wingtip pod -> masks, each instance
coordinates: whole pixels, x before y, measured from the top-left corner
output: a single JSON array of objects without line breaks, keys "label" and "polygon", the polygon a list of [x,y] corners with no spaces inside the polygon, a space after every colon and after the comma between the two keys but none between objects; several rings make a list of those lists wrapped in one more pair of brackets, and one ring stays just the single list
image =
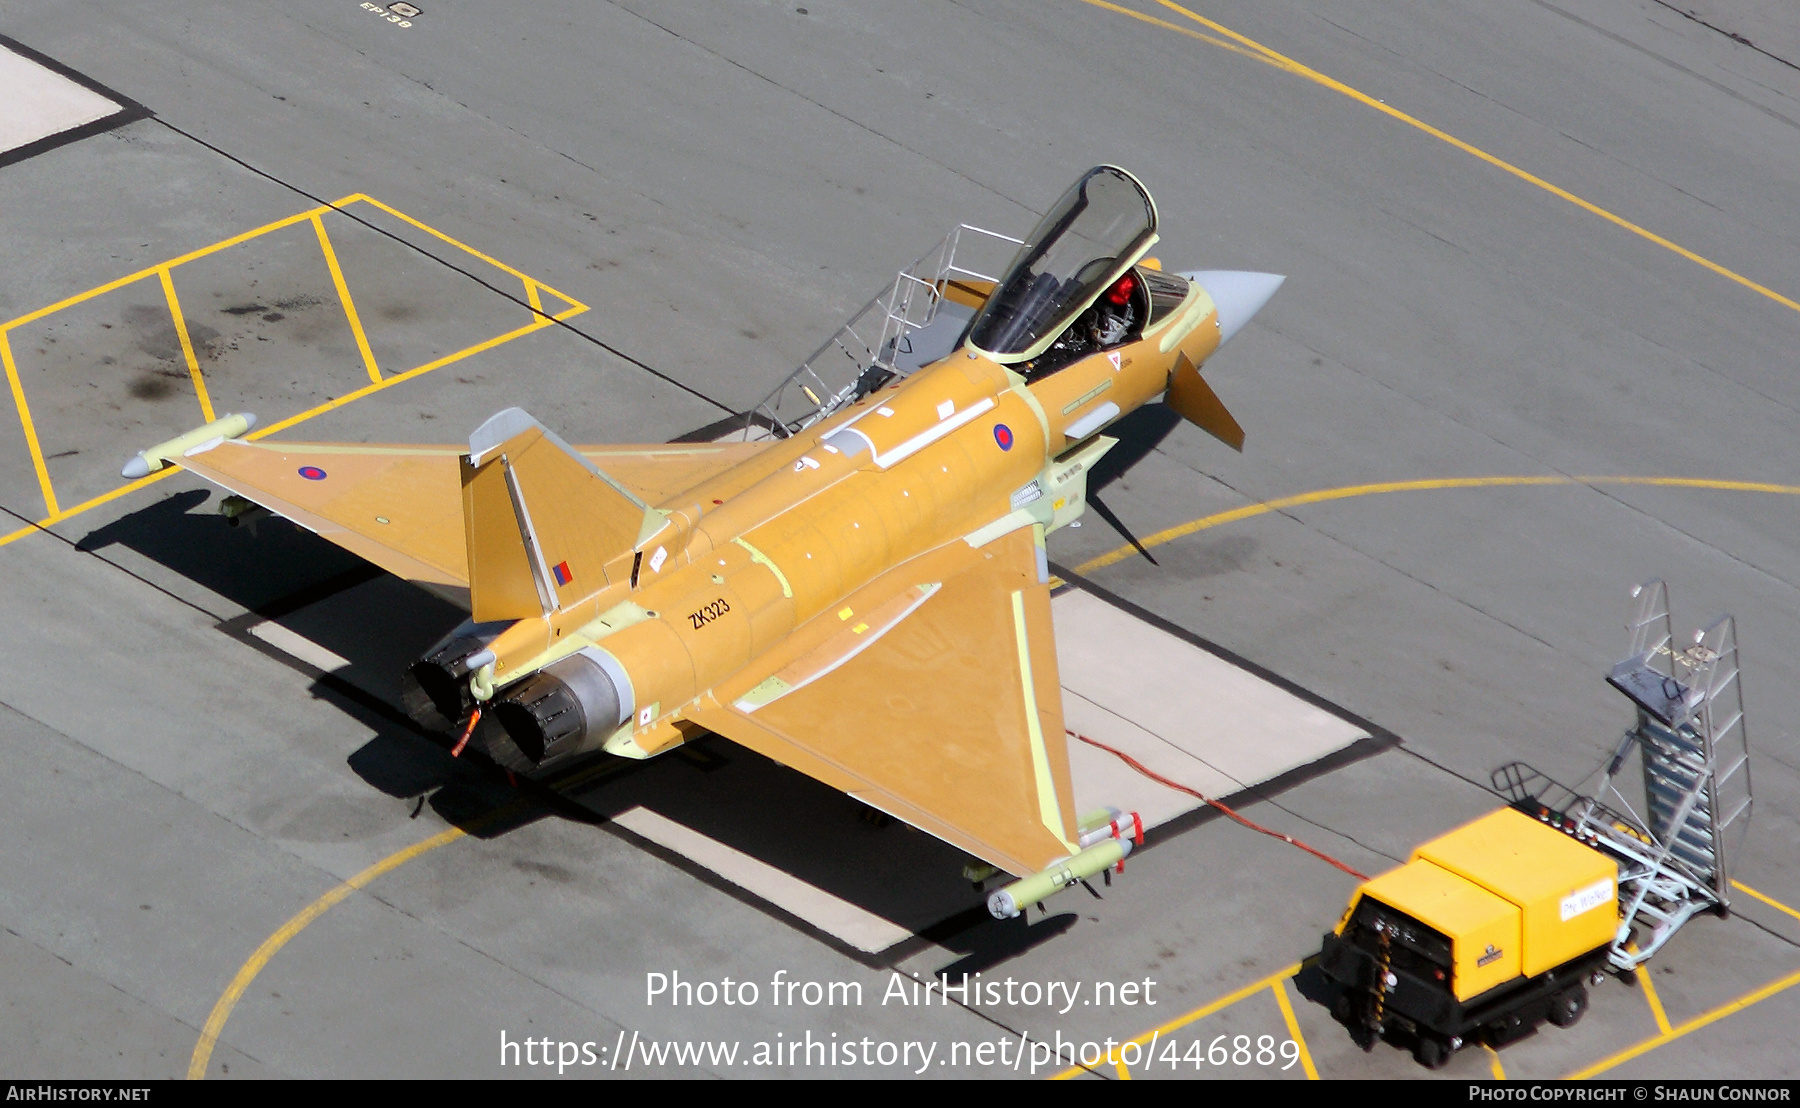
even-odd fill
[{"label": "wingtip pod", "polygon": [[1286,279],[1284,275],[1247,271],[1190,271],[1180,275],[1201,286],[1212,299],[1217,310],[1221,345],[1228,341],[1270,300]]},{"label": "wingtip pod", "polygon": [[121,471],[121,476],[128,480],[140,479],[160,470],[183,457],[209,450],[225,441],[241,437],[256,425],[257,417],[251,413],[237,413],[220,418],[176,437],[143,450],[127,461]]}]

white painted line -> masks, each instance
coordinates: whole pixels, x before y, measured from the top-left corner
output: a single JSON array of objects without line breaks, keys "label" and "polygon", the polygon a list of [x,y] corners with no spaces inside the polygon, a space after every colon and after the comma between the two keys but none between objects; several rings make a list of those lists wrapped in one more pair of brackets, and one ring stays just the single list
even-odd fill
[{"label": "white painted line", "polygon": [[614,817],[614,822],[652,842],[683,855],[738,886],[864,952],[878,953],[912,936],[912,932],[746,854],[644,808],[636,806]]},{"label": "white painted line", "polygon": [[[1213,654],[1150,625],[1077,588],[1052,600],[1066,726],[1126,753],[1154,771],[1213,797],[1223,797],[1311,763],[1366,736],[1368,732]],[[1109,805],[1140,812],[1153,827],[1200,805],[1198,800],[1144,777],[1111,754],[1071,739],[1070,757],[1078,811]]]},{"label": "white painted line", "polygon": [[0,154],[7,151],[115,114],[121,107],[109,99],[0,45]]},{"label": "white painted line", "polygon": [[325,672],[329,672],[350,666],[350,661],[277,623],[262,622],[249,626],[248,633],[289,655]]}]

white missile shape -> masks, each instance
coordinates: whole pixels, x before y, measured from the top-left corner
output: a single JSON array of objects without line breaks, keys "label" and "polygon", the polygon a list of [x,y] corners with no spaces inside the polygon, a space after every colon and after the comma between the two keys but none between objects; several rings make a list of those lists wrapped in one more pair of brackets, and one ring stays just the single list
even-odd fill
[{"label": "white missile shape", "polygon": [[1090,824],[1091,817],[1083,820],[1079,844],[1084,849],[1111,838],[1129,838],[1141,843],[1143,835],[1143,826],[1141,818],[1137,812],[1123,813],[1115,809],[1108,809],[1098,814],[1105,818]]},{"label": "white missile shape", "polygon": [[145,477],[184,457],[210,450],[227,440],[241,437],[256,425],[256,415],[249,413],[239,413],[226,416],[166,441],[145,449],[127,461],[121,471],[123,478],[134,480]]}]

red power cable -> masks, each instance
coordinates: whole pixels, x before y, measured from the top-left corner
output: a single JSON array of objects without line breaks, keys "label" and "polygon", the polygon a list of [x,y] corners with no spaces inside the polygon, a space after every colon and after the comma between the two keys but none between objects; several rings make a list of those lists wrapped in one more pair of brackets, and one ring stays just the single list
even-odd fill
[{"label": "red power cable", "polygon": [[1262,826],[1244,817],[1226,805],[1193,789],[1154,772],[1126,753],[1069,729],[1068,734],[1089,745],[1113,754],[1139,773],[1165,786],[1190,795],[1213,807],[1240,824],[1252,830],[1281,840],[1306,852],[1361,880],[1369,880],[1368,876],[1340,861],[1286,834]]}]

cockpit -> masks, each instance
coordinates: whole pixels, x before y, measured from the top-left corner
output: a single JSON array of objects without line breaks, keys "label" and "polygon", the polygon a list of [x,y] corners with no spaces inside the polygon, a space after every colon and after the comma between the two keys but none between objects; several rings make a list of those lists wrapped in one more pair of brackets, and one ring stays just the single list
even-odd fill
[{"label": "cockpit", "polygon": [[1153,200],[1136,177],[1115,166],[1099,166],[1089,171],[1059,199],[1024,242],[981,310],[973,317],[963,340],[972,348],[1021,373],[1030,381],[1082,358],[1133,341],[1151,316],[1157,273],[1133,268],[1157,240],[1157,211]]}]

